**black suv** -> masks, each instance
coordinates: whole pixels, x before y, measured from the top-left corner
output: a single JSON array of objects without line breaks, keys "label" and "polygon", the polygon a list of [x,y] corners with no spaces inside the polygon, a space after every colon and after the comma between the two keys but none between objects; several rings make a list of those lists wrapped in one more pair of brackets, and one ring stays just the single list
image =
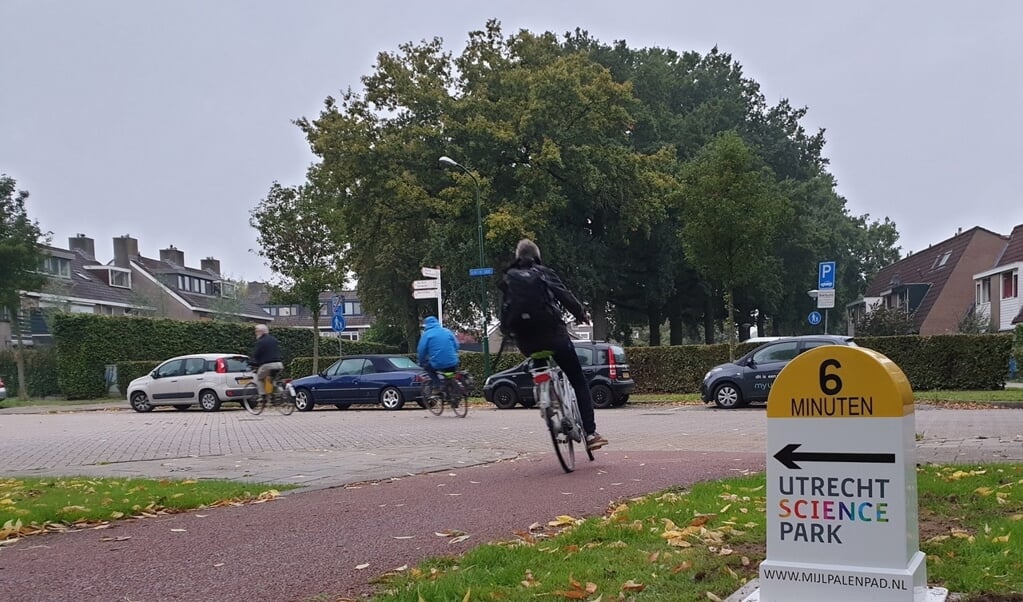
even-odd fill
[{"label": "black suv", "polygon": [[758,347],[737,360],[716,366],[705,375],[701,387],[701,396],[704,403],[712,401],[720,408],[729,409],[745,406],[752,402],[766,402],[775,379],[782,369],[799,354],[813,348],[828,345],[856,346],[851,337],[835,335],[808,335],[781,338]]},{"label": "black suv", "polygon": [[[603,408],[620,406],[626,403],[635,386],[630,373],[624,349],[616,344],[599,341],[574,341],[573,343],[585,376],[588,381],[595,408]],[[518,404],[531,409],[535,404],[532,378],[527,369],[527,359],[514,367],[491,375],[484,383],[483,393],[486,400],[493,403],[500,409],[509,409]]]}]

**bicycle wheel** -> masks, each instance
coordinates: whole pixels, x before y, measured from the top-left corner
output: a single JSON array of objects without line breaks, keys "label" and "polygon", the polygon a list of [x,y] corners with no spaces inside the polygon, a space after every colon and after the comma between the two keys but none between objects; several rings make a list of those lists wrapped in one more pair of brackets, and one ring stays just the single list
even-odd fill
[{"label": "bicycle wheel", "polygon": [[249,382],[243,389],[242,395],[243,405],[248,412],[253,415],[258,415],[262,413],[263,409],[263,405],[260,399],[258,385],[254,382]]},{"label": "bicycle wheel", "polygon": [[467,415],[468,407],[468,397],[462,384],[455,382],[449,387],[449,397],[452,401],[452,410],[457,417],[463,418]]},{"label": "bicycle wheel", "polygon": [[575,467],[574,442],[571,436],[565,432],[571,423],[564,413],[562,402],[557,392],[557,387],[551,386],[552,405],[547,409],[546,416],[547,425],[551,435],[557,457],[563,469],[567,473],[573,472]]},{"label": "bicycle wheel", "polygon": [[422,386],[422,396],[426,408],[433,414],[438,416],[442,414],[443,410],[443,404],[442,400],[439,396],[432,394],[432,388],[429,382]]},{"label": "bicycle wheel", "polygon": [[566,409],[566,414],[569,418],[570,423],[574,424],[573,431],[573,438],[576,442],[580,443],[585,450],[589,460],[593,462],[594,458],[593,453],[586,444],[585,433],[577,400],[570,384],[566,383],[567,391],[568,391],[564,405]]},{"label": "bicycle wheel", "polygon": [[277,410],[283,415],[289,415],[293,413],[296,407],[292,398],[280,387],[276,385],[272,400],[272,401]]}]

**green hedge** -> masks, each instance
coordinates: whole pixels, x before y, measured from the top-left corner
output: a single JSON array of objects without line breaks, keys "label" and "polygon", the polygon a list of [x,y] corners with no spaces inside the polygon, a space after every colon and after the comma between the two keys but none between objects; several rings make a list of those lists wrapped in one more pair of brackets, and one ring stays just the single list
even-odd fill
[{"label": "green hedge", "polygon": [[[195,353],[228,353],[249,354],[254,343],[253,324],[212,321],[188,321],[134,317],[113,317],[85,314],[57,314],[54,321],[53,333],[57,350],[57,365],[60,391],[70,399],[90,399],[105,395],[104,366],[118,362],[143,361]],[[285,364],[296,357],[311,355],[314,333],[310,329],[271,327],[272,334],[279,340]],[[354,343],[358,349],[376,349],[381,346],[369,343]],[[336,341],[321,338],[320,347],[325,348]]]},{"label": "green hedge", "polygon": [[987,334],[981,335],[951,334],[928,336],[856,337],[857,344],[879,351],[897,364],[907,376],[914,390],[995,390],[1004,388],[1009,356],[1012,350],[1013,334]]},{"label": "green hedge", "polygon": [[[713,366],[729,361],[729,347],[726,343],[712,345],[691,345],[648,347],[627,347],[626,353],[632,377],[636,384],[636,393],[697,393],[705,375]],[[733,359],[738,358],[760,345],[756,343],[740,343],[734,348]]]},{"label": "green hedge", "polygon": [[125,361],[116,363],[117,371],[117,383],[118,389],[122,396],[126,396],[129,383],[135,379],[146,375],[153,371],[164,360],[151,360],[149,361]]},{"label": "green hedge", "polygon": [[[42,347],[25,350],[25,367],[28,393],[30,397],[36,398],[60,395],[58,383],[57,356],[55,349],[51,347]],[[8,397],[13,398],[18,397],[19,385],[15,352],[0,352],[0,376],[4,381]]]}]

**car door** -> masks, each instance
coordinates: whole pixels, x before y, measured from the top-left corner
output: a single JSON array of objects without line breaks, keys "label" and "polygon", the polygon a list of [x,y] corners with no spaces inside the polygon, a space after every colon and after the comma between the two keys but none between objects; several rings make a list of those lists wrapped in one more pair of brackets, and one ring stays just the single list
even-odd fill
[{"label": "car door", "polygon": [[159,366],[154,370],[153,379],[149,386],[149,396],[152,401],[156,403],[169,403],[176,399],[178,394],[178,380],[183,373],[184,367],[184,359],[175,359],[164,363]]},{"label": "car door", "polygon": [[183,368],[181,376],[177,377],[176,390],[176,399],[187,400],[194,403],[198,398],[198,394],[201,389],[214,383],[207,383],[206,362],[203,358],[186,358],[183,362]]},{"label": "car door", "polygon": [[799,341],[780,341],[766,346],[755,352],[751,357],[751,362],[744,367],[743,390],[744,399],[752,401],[762,401],[766,400],[777,376],[787,363],[796,356],[799,350]]},{"label": "car door", "polygon": [[360,403],[366,400],[366,393],[362,383],[361,375],[366,362],[365,358],[346,358],[337,364],[336,374],[329,377],[330,397],[329,402],[334,403]]},{"label": "car door", "polygon": [[[576,346],[575,351],[577,356],[585,378],[588,383],[592,381],[598,370],[597,366],[603,364],[597,358],[601,352],[592,348]],[[606,351],[603,352],[606,356]]]}]

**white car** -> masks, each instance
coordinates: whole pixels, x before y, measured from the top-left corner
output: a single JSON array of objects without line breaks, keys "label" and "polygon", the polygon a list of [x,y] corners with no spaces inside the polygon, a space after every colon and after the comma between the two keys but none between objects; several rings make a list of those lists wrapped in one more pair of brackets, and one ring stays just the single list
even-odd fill
[{"label": "white car", "polygon": [[128,386],[127,397],[132,408],[138,412],[149,412],[156,406],[169,405],[179,410],[185,410],[197,403],[203,411],[218,411],[223,401],[237,401],[241,403],[245,385],[252,381],[254,376],[244,355],[219,353],[221,354],[198,354],[175,357],[160,364],[148,375],[132,380]]},{"label": "white car", "polygon": [[4,400],[7,396],[7,392],[3,381],[1,377],[0,380],[0,401]]}]

